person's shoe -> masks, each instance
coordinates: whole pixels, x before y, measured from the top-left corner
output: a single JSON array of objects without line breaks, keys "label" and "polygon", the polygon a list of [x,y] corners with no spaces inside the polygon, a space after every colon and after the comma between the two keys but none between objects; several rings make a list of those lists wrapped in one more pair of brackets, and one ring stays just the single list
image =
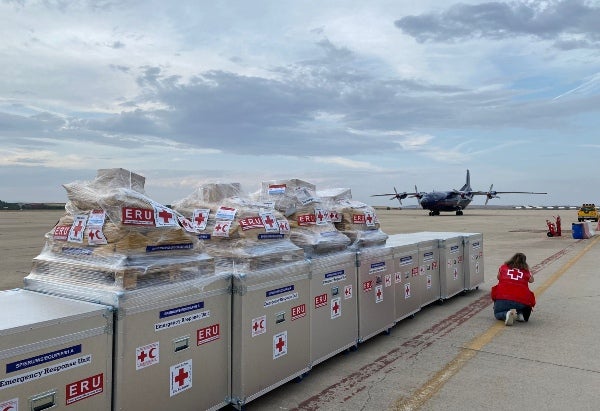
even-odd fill
[{"label": "person's shoe", "polygon": [[512,309],[508,311],[507,311],[506,315],[505,324],[507,326],[512,326],[516,317],[517,317],[516,309]]},{"label": "person's shoe", "polygon": [[524,317],[522,313],[517,313],[516,321],[517,320],[519,322],[525,322],[525,321]]}]

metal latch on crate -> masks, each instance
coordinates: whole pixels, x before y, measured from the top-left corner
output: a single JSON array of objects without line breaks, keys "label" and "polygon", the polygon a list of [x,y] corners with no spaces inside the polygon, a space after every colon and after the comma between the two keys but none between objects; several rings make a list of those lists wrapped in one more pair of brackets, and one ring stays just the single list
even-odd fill
[{"label": "metal latch on crate", "polygon": [[56,392],[55,390],[43,393],[33,396],[29,398],[30,411],[40,411],[52,408],[56,405]]}]

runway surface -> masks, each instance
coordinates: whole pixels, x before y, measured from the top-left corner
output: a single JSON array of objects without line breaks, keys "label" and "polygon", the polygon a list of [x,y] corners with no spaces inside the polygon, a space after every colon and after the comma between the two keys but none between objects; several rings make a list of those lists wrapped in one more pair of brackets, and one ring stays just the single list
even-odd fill
[{"label": "runway surface", "polygon": [[[511,210],[466,209],[463,217],[448,213],[430,218],[424,210],[408,210],[376,210],[384,231],[389,234],[423,231],[478,232],[483,233],[485,282],[476,290],[427,307],[393,327],[389,335],[381,334],[362,343],[356,351],[340,354],[314,367],[301,382],[288,383],[247,404],[246,410],[448,410],[524,409],[539,410],[596,410],[600,401],[600,358],[597,347],[600,334],[600,273],[597,267],[600,254],[600,237],[582,240],[572,239],[571,223],[576,221],[576,210],[545,210],[533,209]],[[42,249],[45,235],[63,213],[59,211],[0,211],[0,289],[20,287],[31,266],[31,261]],[[526,253],[536,280],[532,287],[536,293],[538,303],[528,323],[517,323],[511,328],[494,319],[489,291],[496,282],[497,267],[517,251]],[[563,237],[546,237],[546,219],[553,220],[559,212],[563,222]]]}]

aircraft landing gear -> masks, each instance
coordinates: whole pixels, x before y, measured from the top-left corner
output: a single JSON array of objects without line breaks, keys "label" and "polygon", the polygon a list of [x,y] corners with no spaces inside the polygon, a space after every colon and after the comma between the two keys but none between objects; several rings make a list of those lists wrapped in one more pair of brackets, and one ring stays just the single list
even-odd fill
[{"label": "aircraft landing gear", "polygon": [[429,212],[429,216],[433,216],[440,215],[440,211],[436,210],[435,211],[431,211]]},{"label": "aircraft landing gear", "polygon": [[457,210],[456,213],[457,216],[459,216],[463,215],[463,211],[461,210]]}]

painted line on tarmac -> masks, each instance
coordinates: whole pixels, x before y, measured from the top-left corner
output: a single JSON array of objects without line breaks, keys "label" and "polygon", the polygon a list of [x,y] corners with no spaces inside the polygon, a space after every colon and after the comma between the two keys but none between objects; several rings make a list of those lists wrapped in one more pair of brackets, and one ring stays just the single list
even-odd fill
[{"label": "painted line on tarmac", "polygon": [[[440,321],[421,333],[412,337],[396,348],[383,355],[315,395],[301,402],[294,410],[315,411],[324,408],[325,404],[332,403],[340,404],[347,401],[360,392],[364,391],[370,387],[368,379],[377,372],[390,372],[385,369],[399,359],[409,359],[414,357],[437,341],[454,330],[484,309],[490,306],[492,302],[488,292],[484,295],[463,308]],[[563,256],[581,240],[573,243],[542,261],[531,268],[532,273],[535,273]]]},{"label": "painted line on tarmac", "polygon": [[[472,358],[499,333],[507,327],[501,322],[497,322],[483,333],[473,339],[467,346],[463,348],[455,358],[447,364],[422,386],[409,398],[400,397],[391,409],[395,410],[409,411],[421,409],[445,384],[450,378],[460,371],[467,362]],[[600,240],[600,236],[597,236],[582,250],[533,291],[536,297],[540,296],[551,286],[570,268]],[[535,266],[538,272],[544,266],[556,259],[554,258],[557,254],[564,255],[569,246]]]}]

